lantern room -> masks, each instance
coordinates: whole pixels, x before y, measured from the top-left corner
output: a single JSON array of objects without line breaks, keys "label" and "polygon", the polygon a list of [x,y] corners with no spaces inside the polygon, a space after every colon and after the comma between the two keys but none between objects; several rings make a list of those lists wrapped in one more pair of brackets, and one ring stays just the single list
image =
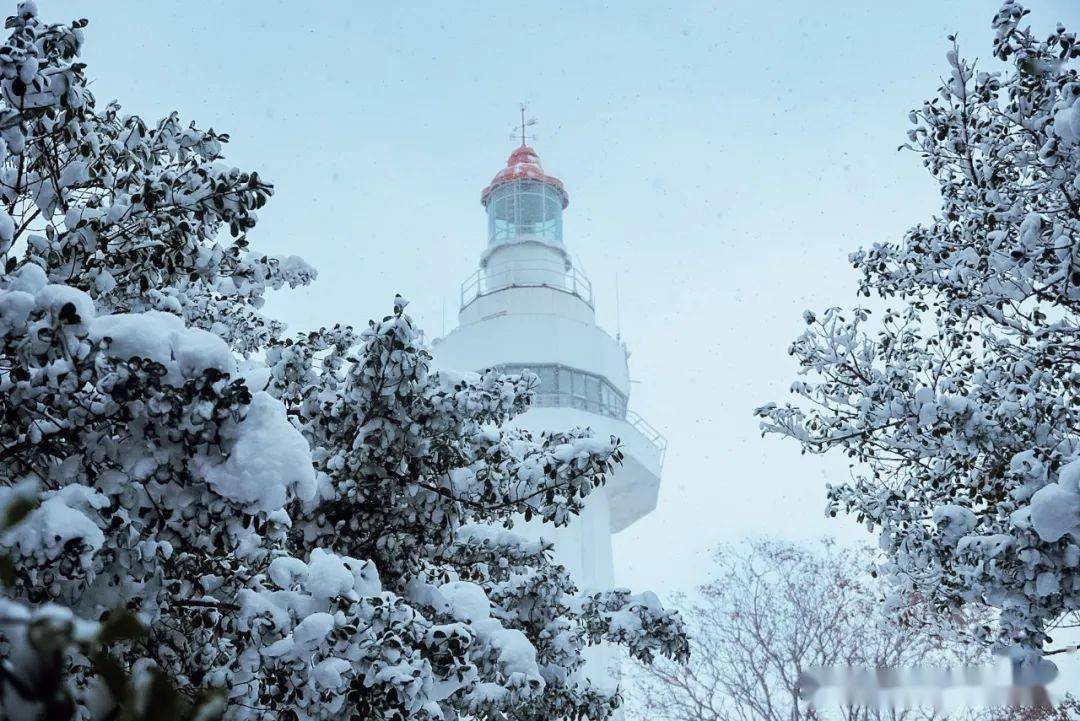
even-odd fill
[{"label": "lantern room", "polygon": [[481,200],[488,214],[488,238],[490,246],[521,241],[537,241],[552,245],[562,245],[562,211],[568,206],[568,196],[560,180],[544,173],[538,156],[532,148],[523,144],[511,153],[506,165],[483,191]]}]

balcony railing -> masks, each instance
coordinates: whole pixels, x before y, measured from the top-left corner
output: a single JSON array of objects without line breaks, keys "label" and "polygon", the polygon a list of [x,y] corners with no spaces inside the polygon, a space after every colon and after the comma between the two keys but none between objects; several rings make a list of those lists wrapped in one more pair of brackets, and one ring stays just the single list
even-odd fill
[{"label": "balcony railing", "polygon": [[482,269],[469,276],[461,285],[461,307],[463,308],[478,298],[510,287],[547,287],[571,294],[581,299],[592,308],[593,302],[591,282],[576,266],[568,271],[561,268],[521,266],[501,269],[491,274]]},{"label": "balcony railing", "polygon": [[659,451],[659,464],[662,468],[665,459],[667,447],[667,441],[665,437],[634,411],[626,410],[626,419],[629,423],[646,437]]},{"label": "balcony railing", "polygon": [[546,393],[540,392],[535,396],[534,407],[554,407],[575,408],[586,411],[623,419],[642,434],[658,451],[660,468],[664,463],[668,443],[665,437],[634,411],[622,409],[583,399],[567,393]]}]

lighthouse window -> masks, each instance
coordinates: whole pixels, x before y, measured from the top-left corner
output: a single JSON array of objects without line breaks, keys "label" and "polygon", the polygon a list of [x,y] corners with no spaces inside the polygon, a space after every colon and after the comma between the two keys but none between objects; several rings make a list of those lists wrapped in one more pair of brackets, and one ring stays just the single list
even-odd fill
[{"label": "lighthouse window", "polygon": [[572,375],[573,386],[572,397],[572,403],[573,407],[582,409],[586,408],[585,395],[585,376],[579,372]]},{"label": "lighthouse window", "polygon": [[541,407],[570,407],[610,416],[616,418],[624,418],[626,414],[626,397],[609,382],[601,376],[556,364],[537,364],[532,366],[512,365],[499,366],[499,370],[508,374],[521,373],[527,371],[539,376],[540,384],[536,391],[534,405]]},{"label": "lighthouse window", "polygon": [[599,379],[593,376],[586,376],[586,392],[587,408],[591,411],[600,412],[600,383]]},{"label": "lighthouse window", "polygon": [[560,393],[568,395],[572,393],[572,388],[571,377],[572,373],[569,369],[565,369],[564,371],[558,374],[558,390]]},{"label": "lighthouse window", "polygon": [[490,242],[499,242],[517,238],[533,238],[562,241],[562,203],[558,191],[544,183],[532,180],[517,180],[495,188],[487,202]]},{"label": "lighthouse window", "polygon": [[538,368],[536,372],[540,379],[540,389],[541,393],[547,392],[550,393],[554,392],[556,388],[556,369],[550,366]]}]

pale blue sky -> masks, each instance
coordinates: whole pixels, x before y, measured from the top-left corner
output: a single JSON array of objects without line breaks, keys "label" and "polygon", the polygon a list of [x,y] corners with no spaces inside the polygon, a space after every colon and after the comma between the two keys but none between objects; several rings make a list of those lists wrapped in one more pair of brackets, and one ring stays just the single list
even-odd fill
[{"label": "pale blue sky", "polygon": [[[794,370],[786,345],[801,330],[801,309],[853,303],[855,279],[845,255],[861,244],[893,239],[935,209],[936,188],[913,153],[896,153],[907,126],[907,111],[932,94],[945,67],[946,34],[958,30],[965,54],[989,59],[994,0],[879,2],[580,2],[313,3],[42,0],[38,5],[47,20],[90,16],[85,56],[97,96],[152,118],[178,108],[185,118],[232,133],[229,158],[274,182],[278,189],[251,240],[268,253],[298,253],[318,267],[322,277],[311,289],[279,295],[269,309],[297,329],[384,315],[396,291],[405,295],[431,335],[440,334],[444,300],[449,324],[456,318],[458,283],[474,270],[486,238],[479,192],[505,161],[520,99],[539,120],[534,143],[548,171],[565,181],[571,200],[565,220],[566,243],[594,281],[601,322],[615,330],[615,273],[620,277],[622,331],[632,351],[633,406],[670,438],[660,509],[616,538],[617,574],[622,583],[667,592],[699,582],[709,545],[750,532],[805,536],[826,532],[864,538],[860,530],[823,518],[823,483],[847,477],[843,459],[806,459],[791,442],[759,438],[753,407],[784,396]],[[1080,24],[1080,5],[1073,0],[1029,0],[1034,25]]]}]

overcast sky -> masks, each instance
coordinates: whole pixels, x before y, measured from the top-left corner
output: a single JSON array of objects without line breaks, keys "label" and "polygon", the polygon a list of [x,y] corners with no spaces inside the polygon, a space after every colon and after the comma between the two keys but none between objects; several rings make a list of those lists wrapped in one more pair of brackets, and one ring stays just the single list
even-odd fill
[{"label": "overcast sky", "polygon": [[[621,286],[621,330],[631,349],[632,407],[668,436],[670,444],[658,511],[616,537],[616,573],[620,583],[667,592],[701,582],[710,546],[749,533],[802,537],[830,533],[846,538],[868,538],[860,529],[823,518],[825,482],[848,477],[843,458],[802,458],[793,442],[760,438],[751,410],[763,402],[783,399],[795,369],[786,347],[802,328],[802,309],[852,304],[856,278],[845,258],[858,245],[893,239],[936,208],[936,187],[915,154],[896,152],[907,126],[907,111],[932,94],[945,67],[946,34],[958,30],[964,54],[989,60],[994,0],[710,2],[461,2],[419,3],[181,2],[44,0],[38,4],[46,21],[90,15],[85,56],[99,101],[114,99],[151,120],[170,111],[232,135],[229,159],[272,180],[278,190],[250,241],[268,253],[300,254],[321,271],[312,288],[278,295],[268,309],[296,329],[383,316],[399,291],[433,337],[456,322],[458,283],[474,270],[487,239],[479,193],[505,161],[520,99],[538,119],[534,144],[546,168],[568,186],[565,243],[594,282],[601,324],[615,332],[615,277]],[[1080,27],[1080,4],[1073,0],[1029,0],[1033,24],[1046,29],[1059,20]]]}]

